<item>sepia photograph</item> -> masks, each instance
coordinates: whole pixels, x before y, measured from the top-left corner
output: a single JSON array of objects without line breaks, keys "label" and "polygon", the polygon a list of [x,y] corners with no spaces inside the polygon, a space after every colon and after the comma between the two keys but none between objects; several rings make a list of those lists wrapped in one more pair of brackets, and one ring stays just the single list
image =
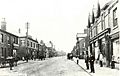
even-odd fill
[{"label": "sepia photograph", "polygon": [[120,4],[119,0],[0,0],[0,76],[119,76],[120,74]]}]

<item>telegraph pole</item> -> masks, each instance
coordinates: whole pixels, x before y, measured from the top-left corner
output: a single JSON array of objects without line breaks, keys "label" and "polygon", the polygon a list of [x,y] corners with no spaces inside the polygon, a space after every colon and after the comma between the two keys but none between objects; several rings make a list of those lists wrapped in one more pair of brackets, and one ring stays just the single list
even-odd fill
[{"label": "telegraph pole", "polygon": [[28,35],[29,23],[27,21],[26,26],[27,31],[26,34],[26,44],[27,56],[27,63],[28,61],[28,52],[29,54],[28,47]]}]

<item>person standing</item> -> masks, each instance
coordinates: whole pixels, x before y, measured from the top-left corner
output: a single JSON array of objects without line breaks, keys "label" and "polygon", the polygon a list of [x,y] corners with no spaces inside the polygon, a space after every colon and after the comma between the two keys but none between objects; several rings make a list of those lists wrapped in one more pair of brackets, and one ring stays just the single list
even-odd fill
[{"label": "person standing", "polygon": [[90,59],[89,60],[90,62],[91,74],[92,72],[95,73],[94,65],[95,57],[92,55],[90,55]]},{"label": "person standing", "polygon": [[101,52],[100,53],[99,59],[100,61],[100,67],[103,67],[103,56]]},{"label": "person standing", "polygon": [[77,64],[79,64],[79,56],[77,56]]},{"label": "person standing", "polygon": [[6,59],[9,61],[10,70],[12,70],[13,64],[14,60],[13,62],[13,58],[14,57],[10,56]]},{"label": "person standing", "polygon": [[115,62],[116,64],[115,60],[115,56],[112,56],[111,67],[111,69],[115,69]]},{"label": "person standing", "polygon": [[87,69],[89,69],[89,56],[87,55],[85,55],[85,61]]}]

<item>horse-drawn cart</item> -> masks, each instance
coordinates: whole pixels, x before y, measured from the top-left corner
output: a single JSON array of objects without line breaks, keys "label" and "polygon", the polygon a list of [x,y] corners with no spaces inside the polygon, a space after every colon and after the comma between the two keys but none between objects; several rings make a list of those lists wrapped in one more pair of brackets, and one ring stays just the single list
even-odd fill
[{"label": "horse-drawn cart", "polygon": [[0,58],[0,67],[5,67],[6,65],[6,60],[2,55]]}]

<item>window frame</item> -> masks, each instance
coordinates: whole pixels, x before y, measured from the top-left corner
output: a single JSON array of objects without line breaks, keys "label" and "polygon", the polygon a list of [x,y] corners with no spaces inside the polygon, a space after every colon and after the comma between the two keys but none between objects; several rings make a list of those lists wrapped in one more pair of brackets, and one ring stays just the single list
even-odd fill
[{"label": "window frame", "polygon": [[116,15],[117,15],[117,6],[113,11],[113,27],[116,27],[118,24],[118,19]]}]

